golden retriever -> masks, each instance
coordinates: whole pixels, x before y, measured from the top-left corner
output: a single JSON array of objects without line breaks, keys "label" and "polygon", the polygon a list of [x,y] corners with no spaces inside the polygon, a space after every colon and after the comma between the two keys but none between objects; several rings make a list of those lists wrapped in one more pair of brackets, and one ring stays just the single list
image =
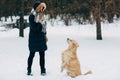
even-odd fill
[{"label": "golden retriever", "polygon": [[89,71],[83,74],[81,72],[80,66],[80,62],[79,61],[76,53],[77,49],[78,46],[79,48],[79,44],[74,40],[67,38],[68,45],[69,45],[67,49],[62,53],[62,62],[61,71],[62,73],[64,69],[66,69],[68,76],[72,77],[73,78],[78,76],[79,75],[86,75],[91,73],[91,71]]}]

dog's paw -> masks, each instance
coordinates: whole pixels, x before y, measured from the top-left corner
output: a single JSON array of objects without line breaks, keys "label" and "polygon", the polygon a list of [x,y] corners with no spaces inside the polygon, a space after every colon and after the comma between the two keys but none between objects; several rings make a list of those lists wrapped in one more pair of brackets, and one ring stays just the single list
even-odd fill
[{"label": "dog's paw", "polygon": [[61,65],[61,72],[63,72],[63,67]]},{"label": "dog's paw", "polygon": [[61,69],[61,72],[63,72],[63,69]]}]

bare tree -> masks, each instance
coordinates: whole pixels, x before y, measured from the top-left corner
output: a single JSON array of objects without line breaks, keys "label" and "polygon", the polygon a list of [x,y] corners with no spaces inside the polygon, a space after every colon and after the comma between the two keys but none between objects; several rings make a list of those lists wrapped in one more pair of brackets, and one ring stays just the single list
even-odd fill
[{"label": "bare tree", "polygon": [[21,0],[21,6],[20,19],[20,24],[19,35],[20,37],[24,37],[24,0]]},{"label": "bare tree", "polygon": [[97,0],[97,1],[94,2],[94,0],[92,6],[92,11],[93,17],[96,23],[96,39],[98,40],[102,40],[101,26],[101,18],[100,20],[101,16],[101,4],[100,6],[101,0]]},{"label": "bare tree", "polygon": [[96,28],[97,36],[97,40],[102,40],[101,25],[101,18],[100,20],[101,12],[100,14],[101,10],[100,1],[97,1],[96,4],[95,8],[96,14],[95,15],[96,19],[95,17],[96,23]]}]

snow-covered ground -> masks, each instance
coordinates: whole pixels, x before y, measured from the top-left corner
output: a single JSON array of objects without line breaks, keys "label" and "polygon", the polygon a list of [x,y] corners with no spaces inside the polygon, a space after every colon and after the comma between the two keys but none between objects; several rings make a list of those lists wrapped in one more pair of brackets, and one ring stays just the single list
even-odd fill
[{"label": "snow-covered ground", "polygon": [[[104,25],[102,22],[102,32],[103,40],[96,40],[96,29],[95,25],[74,25],[67,27],[66,27],[62,25],[56,25],[53,27],[49,24],[48,23],[47,33],[49,41],[48,40],[47,46],[48,44],[48,49],[46,52],[46,63],[47,75],[45,76],[41,76],[40,74],[39,61],[39,55],[40,54],[36,53],[33,63],[32,70],[33,76],[28,76],[26,75],[27,69],[26,71],[27,65],[27,59],[29,54],[28,47],[28,38],[29,28],[25,29],[24,32],[25,37],[24,38],[18,37],[19,32],[18,29],[4,30],[3,31],[1,27],[0,34],[0,80],[120,80],[120,75],[119,77],[120,71],[120,21],[116,21],[115,23],[109,24],[105,23]],[[70,77],[66,75],[65,70],[62,74],[60,71],[61,61],[61,52],[66,49],[68,45],[65,39],[69,37],[77,41],[78,42],[80,46],[77,51],[77,54],[80,61],[82,73],[84,73],[91,69],[92,73],[93,74],[87,75],[82,75],[75,78],[70,78]]]}]

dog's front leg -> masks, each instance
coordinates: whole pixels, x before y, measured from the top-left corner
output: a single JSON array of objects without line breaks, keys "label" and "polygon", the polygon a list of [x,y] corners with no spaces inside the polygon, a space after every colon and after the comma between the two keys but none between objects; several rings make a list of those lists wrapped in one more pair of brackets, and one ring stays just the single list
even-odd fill
[{"label": "dog's front leg", "polygon": [[64,69],[62,65],[61,67],[61,72],[63,72],[63,68]]},{"label": "dog's front leg", "polygon": [[63,72],[65,65],[65,63],[63,63],[61,67],[61,72]]}]

